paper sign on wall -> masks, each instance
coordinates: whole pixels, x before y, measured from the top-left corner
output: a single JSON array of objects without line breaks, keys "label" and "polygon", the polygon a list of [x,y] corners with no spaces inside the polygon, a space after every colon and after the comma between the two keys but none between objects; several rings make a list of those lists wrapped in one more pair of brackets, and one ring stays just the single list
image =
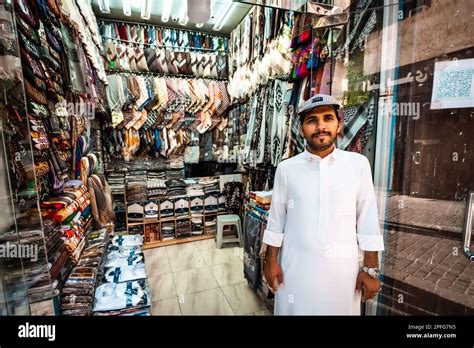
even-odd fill
[{"label": "paper sign on wall", "polygon": [[430,109],[464,108],[474,107],[474,59],[459,60],[436,62],[435,65],[431,105]]}]

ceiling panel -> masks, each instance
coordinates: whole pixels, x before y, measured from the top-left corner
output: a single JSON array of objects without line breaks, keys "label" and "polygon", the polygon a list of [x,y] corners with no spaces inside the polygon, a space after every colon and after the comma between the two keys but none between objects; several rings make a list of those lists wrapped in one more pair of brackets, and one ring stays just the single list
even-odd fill
[{"label": "ceiling panel", "polygon": [[[153,24],[192,30],[196,30],[227,35],[239,24],[251,8],[252,5],[235,2],[235,8],[221,30],[217,31],[213,30],[213,26],[221,16],[222,12],[228,5],[228,0],[210,0],[211,6],[210,18],[201,28],[197,28],[195,23],[190,21],[184,26],[179,24],[177,19],[183,11],[189,11],[196,10],[202,6],[202,2],[207,0],[193,0],[189,1],[193,6],[187,10],[187,0],[152,0],[151,9],[151,15],[149,20],[145,20],[141,18],[141,4],[143,0],[130,0],[132,13],[130,17],[123,14],[123,0],[109,0],[111,14],[100,13],[99,4],[99,0],[92,0],[93,9],[97,17],[111,19]],[[164,7],[172,5],[170,18],[168,22],[164,23],[161,19]]]}]

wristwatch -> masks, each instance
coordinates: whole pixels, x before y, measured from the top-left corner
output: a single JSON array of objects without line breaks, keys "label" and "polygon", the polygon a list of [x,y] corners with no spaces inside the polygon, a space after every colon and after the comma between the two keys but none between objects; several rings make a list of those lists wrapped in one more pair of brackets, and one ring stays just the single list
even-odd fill
[{"label": "wristwatch", "polygon": [[365,272],[371,276],[371,277],[375,279],[379,279],[380,277],[380,269],[378,268],[373,268],[363,267],[362,271]]}]

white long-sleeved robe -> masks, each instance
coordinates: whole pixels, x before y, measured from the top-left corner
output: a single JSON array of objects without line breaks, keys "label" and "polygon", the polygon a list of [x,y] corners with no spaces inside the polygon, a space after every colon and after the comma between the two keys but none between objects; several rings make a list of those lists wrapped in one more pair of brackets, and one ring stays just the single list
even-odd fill
[{"label": "white long-sleeved robe", "polygon": [[361,293],[355,289],[357,276],[359,272],[359,249],[365,251],[380,251],[384,249],[383,240],[379,226],[375,194],[369,162],[363,155],[336,149],[324,159],[307,151],[280,163],[276,172],[271,206],[267,226],[263,238],[263,244],[280,247],[279,262],[283,272],[284,286],[277,291],[275,298],[275,315],[297,314],[302,315],[360,315]]}]

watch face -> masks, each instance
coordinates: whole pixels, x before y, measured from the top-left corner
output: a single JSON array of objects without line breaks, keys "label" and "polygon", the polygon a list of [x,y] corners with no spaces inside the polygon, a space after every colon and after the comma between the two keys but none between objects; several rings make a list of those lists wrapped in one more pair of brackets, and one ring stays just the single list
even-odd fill
[{"label": "watch face", "polygon": [[372,277],[379,277],[380,275],[380,271],[377,269],[371,269],[370,268],[369,273]]}]

